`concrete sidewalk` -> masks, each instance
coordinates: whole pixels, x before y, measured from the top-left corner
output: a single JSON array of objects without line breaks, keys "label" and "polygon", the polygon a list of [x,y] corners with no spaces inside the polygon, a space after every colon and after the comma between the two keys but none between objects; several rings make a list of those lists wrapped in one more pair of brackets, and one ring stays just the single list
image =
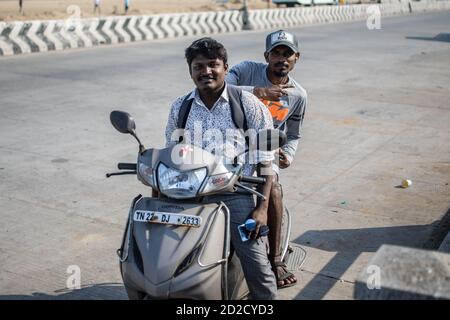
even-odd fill
[{"label": "concrete sidewalk", "polygon": [[[307,250],[306,261],[298,275],[300,284],[280,291],[280,299],[352,299],[355,279],[382,243],[420,248],[438,246],[436,236],[439,222],[450,206],[450,126],[450,49],[445,31],[450,27],[450,13],[436,13],[382,20],[382,30],[368,31],[364,22],[293,29],[301,41],[302,58],[293,75],[308,90],[309,104],[304,125],[304,137],[295,163],[282,176],[286,201],[294,216],[292,240]],[[106,179],[104,173],[114,170],[116,162],[135,162],[137,147],[132,137],[118,134],[109,123],[109,112],[114,109],[128,110],[136,119],[138,135],[146,146],[163,146],[163,133],[170,102],[193,87],[182,52],[192,39],[168,40],[88,50],[5,58],[0,60],[0,194],[1,219],[0,230],[0,299],[125,299],[115,250],[119,247],[129,204],[136,194],[150,192],[132,176]],[[244,59],[262,60],[265,32],[216,36],[228,48],[231,66]],[[71,265],[80,266],[82,290],[66,290]],[[397,188],[405,177],[414,182],[409,189]]]}]

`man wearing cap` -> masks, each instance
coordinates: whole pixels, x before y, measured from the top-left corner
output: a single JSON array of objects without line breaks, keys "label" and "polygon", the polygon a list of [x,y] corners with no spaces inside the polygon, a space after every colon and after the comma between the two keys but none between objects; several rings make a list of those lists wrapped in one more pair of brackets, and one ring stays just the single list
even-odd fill
[{"label": "man wearing cap", "polygon": [[[261,63],[250,61],[245,61],[236,65],[231,69],[226,78],[227,83],[240,86],[244,90],[252,92],[264,103],[272,114],[274,127],[287,133],[288,143],[277,151],[279,165],[274,167],[275,172],[279,173],[279,168],[285,169],[291,164],[295,155],[299,141],[301,137],[300,132],[307,103],[307,94],[304,88],[289,76],[300,56],[298,42],[294,35],[283,30],[279,30],[269,34],[266,38],[266,49],[264,56],[267,63]],[[294,285],[297,280],[293,273],[288,271],[286,265],[281,259],[280,245],[281,231],[281,225],[283,210],[281,185],[274,181],[270,196],[268,217],[270,250],[269,257],[277,282],[278,289]]]}]

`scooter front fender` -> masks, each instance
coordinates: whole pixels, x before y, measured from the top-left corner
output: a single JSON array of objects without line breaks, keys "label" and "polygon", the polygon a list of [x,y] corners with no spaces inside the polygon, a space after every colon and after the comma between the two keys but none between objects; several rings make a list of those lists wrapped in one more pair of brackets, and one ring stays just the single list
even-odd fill
[{"label": "scooter front fender", "polygon": [[[222,299],[226,297],[226,269],[229,250],[229,212],[224,204],[203,204],[195,202],[180,202],[169,199],[139,198],[134,204],[130,212],[124,247],[128,248],[126,259],[121,262],[123,280],[126,285],[140,291],[146,292],[150,297],[159,298]],[[133,213],[137,210],[154,211],[193,215],[202,217],[202,223],[198,228],[133,221]]]}]

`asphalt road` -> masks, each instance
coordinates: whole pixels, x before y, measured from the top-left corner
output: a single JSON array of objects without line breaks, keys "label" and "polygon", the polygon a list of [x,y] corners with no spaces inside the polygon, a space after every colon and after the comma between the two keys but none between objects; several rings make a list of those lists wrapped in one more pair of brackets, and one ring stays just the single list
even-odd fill
[{"label": "asphalt road", "polygon": [[[299,285],[279,292],[282,299],[352,299],[354,281],[382,243],[421,248],[436,248],[438,223],[450,206],[450,143],[450,44],[450,12],[381,19],[382,30],[367,30],[365,21],[291,29],[300,39],[302,57],[292,76],[308,90],[309,98],[302,140],[295,162],[282,176],[286,201],[294,215],[292,241],[302,246],[308,253],[305,262],[298,274]],[[126,298],[122,285],[115,251],[119,246],[130,200],[138,193],[147,194],[148,190],[131,176],[106,179],[104,173],[114,171],[117,161],[133,162],[138,148],[131,136],[118,134],[109,123],[109,112],[114,109],[126,110],[136,118],[138,134],[146,146],[162,147],[164,139],[163,132],[171,101],[193,88],[184,57],[184,50],[194,38],[147,42],[90,49],[0,58],[0,299],[97,299]],[[214,36],[227,47],[231,66],[244,59],[263,60],[265,32],[244,32]],[[82,289],[73,291],[66,288],[72,265],[80,267]],[[412,179],[413,185],[406,190],[397,187],[404,178]]]}]

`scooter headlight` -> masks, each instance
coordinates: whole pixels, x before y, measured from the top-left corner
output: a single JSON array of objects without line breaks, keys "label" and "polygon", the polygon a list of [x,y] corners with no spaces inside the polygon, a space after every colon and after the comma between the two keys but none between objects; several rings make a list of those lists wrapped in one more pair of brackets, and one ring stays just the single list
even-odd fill
[{"label": "scooter headlight", "polygon": [[154,169],[141,162],[138,164],[139,174],[139,175],[144,182],[144,183],[153,187],[155,187],[154,174]]},{"label": "scooter headlight", "polygon": [[171,168],[169,168],[162,163],[159,164],[157,171],[157,177],[159,186],[159,190],[166,195],[170,197],[177,198],[191,198],[196,196],[207,174],[207,169],[205,168],[182,172]]}]

